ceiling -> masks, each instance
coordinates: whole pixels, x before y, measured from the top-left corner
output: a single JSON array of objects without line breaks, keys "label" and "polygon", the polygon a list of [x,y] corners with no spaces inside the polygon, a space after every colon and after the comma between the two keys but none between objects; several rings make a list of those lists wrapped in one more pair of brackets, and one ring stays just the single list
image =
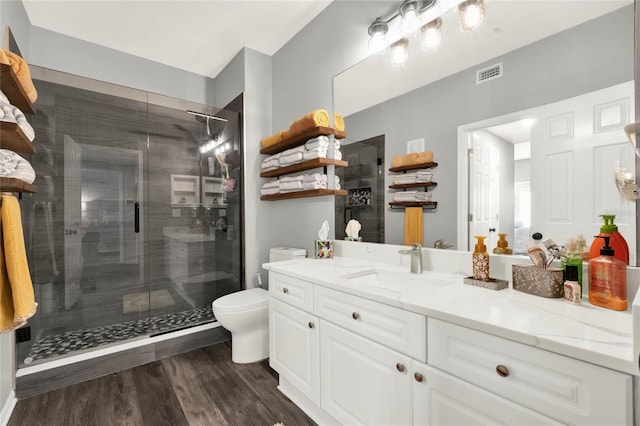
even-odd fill
[{"label": "ceiling", "polygon": [[268,55],[273,55],[309,22],[330,4],[332,0],[286,0],[282,1],[264,0],[209,0],[187,1],[155,0],[118,1],[110,0],[22,0],[27,14],[32,25],[198,74],[214,78],[244,46]]}]

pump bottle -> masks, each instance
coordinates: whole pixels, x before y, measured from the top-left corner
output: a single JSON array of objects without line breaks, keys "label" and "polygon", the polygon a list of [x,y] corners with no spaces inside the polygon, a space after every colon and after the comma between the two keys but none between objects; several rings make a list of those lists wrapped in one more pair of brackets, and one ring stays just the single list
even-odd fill
[{"label": "pump bottle", "polygon": [[600,256],[594,258],[589,261],[589,302],[593,305],[599,306],[610,309],[622,311],[627,309],[627,267],[624,262],[615,257],[614,249],[609,246],[611,236],[596,236],[597,239],[604,239],[604,245],[600,250]]},{"label": "pump bottle", "polygon": [[[629,263],[629,250],[627,242],[619,231],[617,225],[614,224],[615,215],[602,215],[604,223],[601,227],[599,236],[610,236],[610,247],[615,251],[615,257],[623,261],[627,266]],[[600,250],[603,246],[603,240],[600,238],[596,238],[591,245],[589,253],[589,260],[599,256]]]},{"label": "pump bottle", "polygon": [[490,281],[489,272],[489,255],[486,248],[484,241],[486,237],[484,236],[474,236],[477,240],[472,256],[473,266],[473,278],[477,280],[486,281]]}]

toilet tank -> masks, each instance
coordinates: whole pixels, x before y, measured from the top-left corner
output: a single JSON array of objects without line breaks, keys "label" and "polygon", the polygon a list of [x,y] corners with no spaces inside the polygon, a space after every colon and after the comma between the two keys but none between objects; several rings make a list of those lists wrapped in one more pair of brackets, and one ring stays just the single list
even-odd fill
[{"label": "toilet tank", "polygon": [[284,247],[276,247],[270,249],[269,256],[269,262],[274,262],[287,260],[291,260],[297,258],[305,258],[307,253],[305,249],[298,248]]}]

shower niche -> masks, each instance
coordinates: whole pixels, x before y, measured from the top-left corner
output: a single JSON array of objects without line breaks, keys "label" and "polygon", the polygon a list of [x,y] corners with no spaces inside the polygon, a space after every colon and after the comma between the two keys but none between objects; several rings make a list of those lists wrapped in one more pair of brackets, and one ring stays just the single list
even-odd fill
[{"label": "shower niche", "polygon": [[32,341],[17,344],[18,365],[41,362],[79,350],[88,350],[109,343],[214,321],[210,306],[215,298],[240,289],[242,281],[242,206],[241,133],[242,95],[224,108],[202,105],[32,66],[32,77],[39,94],[31,121],[37,135],[32,163],[36,172],[37,193],[23,196],[22,203],[27,251],[39,310],[30,321]]}]

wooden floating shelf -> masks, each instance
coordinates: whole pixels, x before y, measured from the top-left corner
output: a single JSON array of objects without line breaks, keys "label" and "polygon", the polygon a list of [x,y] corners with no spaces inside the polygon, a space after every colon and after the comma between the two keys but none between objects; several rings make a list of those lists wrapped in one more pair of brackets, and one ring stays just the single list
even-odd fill
[{"label": "wooden floating shelf", "polygon": [[405,166],[393,167],[388,170],[391,172],[400,172],[419,169],[430,168],[437,167],[438,163],[434,162],[430,162],[428,163],[414,164]]},{"label": "wooden floating shelf", "polygon": [[433,182],[417,182],[419,183],[401,184],[393,184],[388,187],[391,189],[399,189],[418,188],[424,188],[437,186],[437,183]]},{"label": "wooden floating shelf", "polygon": [[347,190],[320,189],[316,189],[314,190],[308,190],[274,194],[264,195],[261,196],[261,200],[270,201],[290,199],[312,197],[334,195],[347,195]]},{"label": "wooden floating shelf", "polygon": [[305,143],[306,141],[315,137],[324,135],[327,136],[333,134],[338,139],[342,139],[347,136],[346,132],[328,127],[319,126],[294,134],[282,141],[267,147],[263,147],[260,151],[260,153],[270,155],[278,153],[291,148],[299,146]]},{"label": "wooden floating shelf", "polygon": [[12,105],[16,106],[25,114],[34,114],[35,112],[33,105],[23,88],[12,68],[10,64],[0,64],[0,86]]},{"label": "wooden floating shelf", "polygon": [[29,184],[19,179],[14,178],[0,177],[0,192],[23,192],[36,193],[36,188],[31,184]]},{"label": "wooden floating shelf", "polygon": [[413,207],[432,208],[436,208],[437,206],[437,202],[431,201],[428,201],[424,202],[390,202],[389,204],[392,208],[395,207],[402,207],[400,208],[409,207]]},{"label": "wooden floating shelf", "polygon": [[35,146],[27,137],[17,123],[4,121],[0,121],[0,148],[7,149],[18,153],[35,154]]},{"label": "wooden floating shelf", "polygon": [[266,171],[261,173],[259,177],[276,177],[288,174],[331,165],[335,165],[337,167],[347,167],[348,165],[347,161],[331,159],[332,158],[318,158],[288,166]]}]

